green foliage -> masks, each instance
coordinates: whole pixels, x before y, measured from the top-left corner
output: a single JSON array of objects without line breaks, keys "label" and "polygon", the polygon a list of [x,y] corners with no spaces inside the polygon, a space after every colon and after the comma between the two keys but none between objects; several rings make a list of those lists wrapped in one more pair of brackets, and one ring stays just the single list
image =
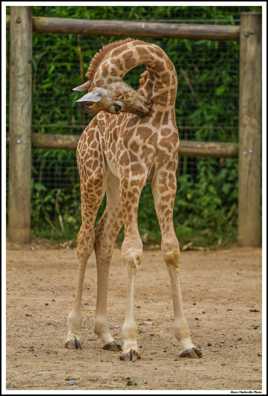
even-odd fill
[{"label": "green foliage", "polygon": [[[188,139],[200,141],[211,141],[236,142],[238,138],[238,87],[239,43],[231,41],[221,42],[201,40],[192,41],[169,38],[155,39],[144,39],[158,44],[166,51],[174,63],[178,74],[179,81],[176,108],[177,121],[181,139]],[[33,33],[33,131],[41,133],[80,134],[89,120],[89,116],[83,113],[74,101],[79,94],[72,92],[72,88],[85,80],[85,74],[90,60],[103,45],[121,38],[113,36],[109,37],[95,36],[86,37],[69,34],[43,34]],[[183,244],[190,242],[194,245],[212,245],[226,243],[236,238],[237,207],[237,160],[195,159],[184,157],[180,160],[180,169],[178,177],[178,189],[174,212],[174,221],[177,234]],[[80,225],[80,207],[79,184],[74,152],[61,150],[41,150],[33,149],[33,160],[32,223],[35,235],[56,239],[71,239],[75,237]],[[234,24],[239,23],[239,15],[241,11],[257,10],[257,7],[175,6],[82,6],[34,6],[33,16],[42,16],[89,19],[167,21]],[[161,237],[153,203],[150,185],[146,186],[141,197],[139,215],[140,230],[144,240],[149,243],[159,242]],[[127,80],[133,87],[137,87],[138,77],[142,69],[140,68],[126,75]],[[103,212],[104,204],[99,212]]]}]

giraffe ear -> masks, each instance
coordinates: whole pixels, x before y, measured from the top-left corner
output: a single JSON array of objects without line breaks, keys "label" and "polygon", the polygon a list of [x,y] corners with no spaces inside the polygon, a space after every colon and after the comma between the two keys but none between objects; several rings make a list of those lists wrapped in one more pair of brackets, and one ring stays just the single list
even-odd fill
[{"label": "giraffe ear", "polygon": [[92,102],[96,103],[100,101],[106,93],[105,90],[97,90],[90,92],[86,94],[76,101],[77,102]]},{"label": "giraffe ear", "polygon": [[90,86],[90,81],[86,81],[86,82],[72,89],[73,91],[84,92],[88,90]]}]

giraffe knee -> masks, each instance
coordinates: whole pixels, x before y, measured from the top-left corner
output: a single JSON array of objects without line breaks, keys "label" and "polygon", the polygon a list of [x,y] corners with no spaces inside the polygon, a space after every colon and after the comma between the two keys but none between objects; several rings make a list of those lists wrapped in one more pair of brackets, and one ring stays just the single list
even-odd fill
[{"label": "giraffe knee", "polygon": [[95,237],[94,230],[92,229],[90,230],[83,226],[81,226],[77,239],[77,247],[76,249],[78,258],[83,260],[87,260],[89,257],[93,249]]},{"label": "giraffe knee", "polygon": [[129,266],[135,270],[138,270],[140,267],[141,266],[142,252],[136,251],[127,251],[129,252],[122,253],[122,255],[124,259],[128,266]]},{"label": "giraffe knee", "polygon": [[173,246],[169,246],[168,248],[162,248],[163,252],[164,259],[165,263],[169,266],[175,267],[177,271],[178,269],[179,271],[180,255],[180,250],[178,244],[177,244]]},{"label": "giraffe knee", "polygon": [[121,253],[123,258],[127,264],[127,265],[136,270],[141,266],[142,253],[142,249],[127,249],[129,250],[122,249]]},{"label": "giraffe knee", "polygon": [[140,267],[142,258],[143,250],[142,242],[139,238],[134,241],[130,241],[126,239],[125,239],[122,245],[121,250],[122,257],[129,266],[135,269],[137,269]]}]

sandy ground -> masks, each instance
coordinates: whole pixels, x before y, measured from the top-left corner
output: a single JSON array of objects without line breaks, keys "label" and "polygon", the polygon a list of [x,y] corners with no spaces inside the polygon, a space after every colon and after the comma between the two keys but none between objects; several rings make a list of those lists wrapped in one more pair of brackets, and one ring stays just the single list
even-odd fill
[{"label": "sandy ground", "polygon": [[[87,270],[83,303],[84,320],[82,328],[83,350],[68,350],[63,347],[66,333],[66,319],[74,296],[77,268],[75,250],[68,248],[57,249],[44,246],[31,246],[23,249],[9,244],[7,254],[7,389],[40,390],[80,389],[87,390],[199,390],[204,389],[229,390],[261,390],[261,249],[237,248],[213,251],[182,252],[181,275],[186,314],[190,325],[194,342],[202,348],[203,359],[182,359],[177,356],[179,348],[173,335],[173,317],[168,274],[159,251],[145,251],[143,265],[137,277],[136,296],[136,316],[139,329],[139,341],[142,359],[133,363],[120,361],[118,352],[105,351],[93,332],[96,294],[96,268],[94,255],[90,260]],[[124,318],[127,272],[120,258],[120,252],[117,248],[114,254],[110,280],[109,313],[112,331],[117,339],[120,335],[120,328]]]}]

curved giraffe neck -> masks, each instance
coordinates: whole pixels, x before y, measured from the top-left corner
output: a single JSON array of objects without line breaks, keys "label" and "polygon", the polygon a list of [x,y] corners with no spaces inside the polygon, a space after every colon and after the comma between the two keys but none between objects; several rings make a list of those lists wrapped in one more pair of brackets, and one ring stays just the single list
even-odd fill
[{"label": "curved giraffe neck", "polygon": [[98,67],[102,61],[102,60],[108,56],[112,49],[117,48],[124,44],[131,42],[129,41],[133,41],[135,40],[131,38],[127,38],[127,39],[114,42],[108,44],[104,46],[95,54],[90,63],[88,69],[86,73],[86,76],[91,83],[93,79],[95,74]]},{"label": "curved giraffe neck", "polygon": [[112,49],[99,65],[94,76],[94,85],[99,86],[103,86],[113,82],[122,80],[127,73],[134,68],[140,65],[146,65],[150,80],[150,84],[146,84],[151,89],[147,89],[145,84],[143,88],[147,96],[149,96],[153,103],[159,107],[167,108],[175,105],[177,89],[177,79],[175,67],[164,51],[158,46],[139,40],[133,40],[125,43],[116,48]]}]

